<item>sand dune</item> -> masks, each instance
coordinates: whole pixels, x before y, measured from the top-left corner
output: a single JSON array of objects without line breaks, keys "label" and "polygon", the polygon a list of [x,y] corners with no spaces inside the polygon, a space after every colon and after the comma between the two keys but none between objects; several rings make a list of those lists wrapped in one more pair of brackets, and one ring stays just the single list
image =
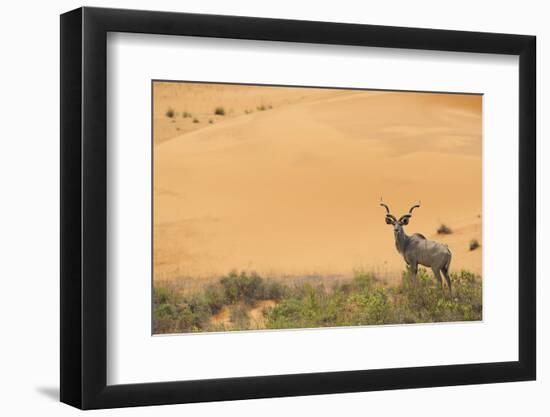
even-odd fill
[{"label": "sand dune", "polygon": [[[378,205],[381,195],[397,215],[404,214],[417,199],[423,201],[406,230],[410,233],[418,232],[448,244],[453,254],[452,270],[468,269],[481,274],[482,248],[471,252],[467,243],[474,238],[481,242],[482,173],[481,156],[481,96],[263,87],[179,84],[176,90],[164,83],[155,88],[154,109],[154,279],[168,279],[180,276],[210,276],[223,274],[232,269],[247,269],[278,276],[314,274],[347,275],[357,268],[372,270],[388,278],[398,277],[403,267],[402,259],[395,250],[392,229],[384,223],[384,210]],[[213,124],[192,122],[182,118],[173,124],[164,114],[167,107],[210,117],[217,105],[233,111],[215,119]],[[455,233],[445,236],[436,236],[436,229],[444,221]],[[182,133],[171,126],[187,122],[187,131]],[[261,105],[273,107],[264,111],[244,112]]]}]

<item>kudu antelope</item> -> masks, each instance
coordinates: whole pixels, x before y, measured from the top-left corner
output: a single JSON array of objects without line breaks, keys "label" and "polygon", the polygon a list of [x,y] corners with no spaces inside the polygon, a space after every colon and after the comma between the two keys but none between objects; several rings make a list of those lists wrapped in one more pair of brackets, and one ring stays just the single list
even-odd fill
[{"label": "kudu antelope", "polygon": [[441,287],[442,287],[442,281],[441,272],[444,276],[450,293],[452,294],[451,279],[450,281],[449,271],[452,255],[447,245],[426,239],[422,234],[416,233],[408,236],[402,227],[408,225],[409,220],[412,216],[413,210],[420,207],[420,203],[414,205],[410,208],[408,213],[403,215],[398,219],[392,215],[388,206],[382,200],[379,204],[386,209],[386,215],[385,220],[387,225],[393,225],[396,249],[403,257],[409,267],[412,274],[413,284],[416,284],[416,277],[419,264],[431,268]]}]

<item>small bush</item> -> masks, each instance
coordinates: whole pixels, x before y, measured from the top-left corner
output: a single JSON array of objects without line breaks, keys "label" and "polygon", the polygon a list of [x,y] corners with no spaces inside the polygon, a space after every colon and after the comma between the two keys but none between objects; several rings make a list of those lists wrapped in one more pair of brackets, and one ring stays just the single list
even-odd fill
[{"label": "small bush", "polygon": [[213,124],[214,123],[212,119],[209,119],[209,124]]},{"label": "small bush", "polygon": [[225,299],[227,304],[235,303],[240,301],[250,305],[259,299],[263,299],[263,279],[254,273],[248,274],[242,271],[239,275],[235,270],[229,274],[221,279],[220,283],[223,287]]},{"label": "small bush", "polygon": [[171,118],[173,118],[175,116],[175,112],[174,109],[170,108],[166,111],[166,114],[165,112],[166,117]]},{"label": "small bush", "polygon": [[224,290],[218,285],[210,284],[212,285],[207,286],[204,293],[204,297],[206,302],[209,306],[211,310],[212,314],[217,314],[223,307],[226,303]]},{"label": "small bush", "polygon": [[452,234],[452,230],[446,225],[445,224],[441,224],[437,230],[437,234],[447,235],[448,234]]},{"label": "small bush", "polygon": [[193,119],[193,123],[200,123],[199,119],[195,118]]},{"label": "small bush", "polygon": [[263,111],[267,110],[267,107],[263,104],[261,105],[256,107],[257,110],[259,111]]},{"label": "small bush", "polygon": [[224,116],[226,114],[225,111],[224,107],[218,106],[220,107],[216,107],[214,113],[215,115]]},{"label": "small bush", "polygon": [[472,251],[473,251],[480,247],[480,245],[477,239],[471,239],[469,243],[469,250]]},{"label": "small bush", "polygon": [[262,299],[267,300],[271,300],[278,301],[283,298],[288,292],[287,287],[279,282],[275,281],[266,281],[263,287]]},{"label": "small bush", "polygon": [[363,291],[359,293],[351,295],[346,301],[346,307],[348,311],[352,313],[349,319],[350,322],[356,325],[381,324],[385,323],[388,317],[389,317],[390,309],[387,296],[384,290],[380,288],[376,288],[371,291]]},{"label": "small bush", "polygon": [[172,288],[167,287],[154,288],[153,299],[153,329],[155,333],[169,333],[198,331],[208,325],[212,313],[210,308],[202,296],[196,295],[189,298],[184,297]]},{"label": "small bush", "polygon": [[177,294],[171,288],[167,287],[155,287],[153,295],[153,302],[154,306],[164,304],[172,303],[177,302]]},{"label": "small bush", "polygon": [[190,112],[184,111],[182,114],[182,118],[188,118],[192,117],[192,114]]}]

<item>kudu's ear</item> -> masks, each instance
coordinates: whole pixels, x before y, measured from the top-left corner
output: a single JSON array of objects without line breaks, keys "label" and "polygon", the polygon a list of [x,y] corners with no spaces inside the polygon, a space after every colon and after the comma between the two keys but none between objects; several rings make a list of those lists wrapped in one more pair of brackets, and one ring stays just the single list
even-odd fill
[{"label": "kudu's ear", "polygon": [[385,220],[386,224],[391,225],[393,225],[395,223],[393,219],[391,218],[392,217],[386,216]]},{"label": "kudu's ear", "polygon": [[408,225],[409,221],[412,216],[410,214],[406,214],[402,216],[401,216],[399,220],[399,223],[403,225]]}]

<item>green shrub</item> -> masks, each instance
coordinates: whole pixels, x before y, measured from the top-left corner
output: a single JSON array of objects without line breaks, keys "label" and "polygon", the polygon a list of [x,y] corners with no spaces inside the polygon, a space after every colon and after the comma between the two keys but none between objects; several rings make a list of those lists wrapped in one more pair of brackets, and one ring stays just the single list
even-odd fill
[{"label": "green shrub", "polygon": [[153,294],[153,301],[154,305],[173,303],[175,300],[176,295],[173,290],[167,287],[155,287]]},{"label": "green shrub", "polygon": [[170,108],[166,111],[165,115],[169,118],[173,118],[175,115],[175,110],[171,108]]},{"label": "green shrub", "polygon": [[362,325],[383,324],[387,322],[390,307],[388,303],[388,299],[384,290],[380,288],[364,290],[361,292],[353,294],[346,300],[345,309],[348,315],[348,321],[354,325]]},{"label": "green shrub", "polygon": [[372,275],[360,272],[356,272],[354,279],[347,283],[335,285],[332,291],[327,291],[323,284],[316,286],[309,284],[300,285],[291,289],[289,294],[279,304],[265,311],[267,328],[325,327],[330,326],[379,324],[385,323],[390,307],[389,302],[383,288],[379,287]]},{"label": "green shrub", "polygon": [[240,301],[249,304],[251,304],[259,299],[263,299],[263,279],[255,273],[248,274],[242,271],[239,275],[235,270],[229,274],[221,279],[220,283],[223,287],[225,294],[225,299],[228,304]]},{"label": "green shrub", "polygon": [[277,281],[272,280],[264,281],[263,288],[263,293],[261,299],[266,300],[272,300],[277,301],[283,298],[288,291],[286,286],[281,283]]},{"label": "green shrub", "polygon": [[216,106],[214,113],[215,115],[224,116],[226,114],[225,111],[224,107],[218,106],[217,108]]},{"label": "green shrub", "polygon": [[212,310],[204,296],[196,295],[185,297],[180,294],[175,290],[169,287],[155,287],[153,294],[153,319],[155,333],[167,333],[197,331],[207,325],[212,314]]},{"label": "green shrub", "polygon": [[218,285],[211,285],[213,284],[207,286],[204,293],[204,297],[206,302],[209,306],[212,314],[217,314],[223,307],[226,303],[225,296],[223,289]]}]

